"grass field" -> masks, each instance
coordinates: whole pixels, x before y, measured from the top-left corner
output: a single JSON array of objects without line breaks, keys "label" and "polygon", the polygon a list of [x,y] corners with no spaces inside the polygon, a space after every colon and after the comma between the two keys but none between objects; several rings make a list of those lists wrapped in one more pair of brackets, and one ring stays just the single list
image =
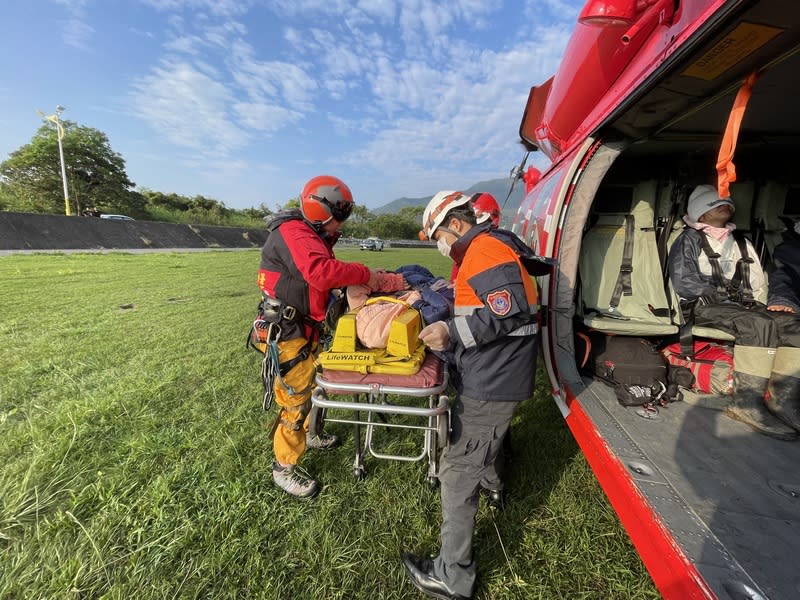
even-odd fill
[{"label": "grass field", "polygon": [[[352,475],[353,441],[350,427],[332,424],[330,429],[344,438],[343,448],[331,453],[306,453],[301,464],[325,485],[313,501],[292,500],[270,484],[271,449],[263,426],[274,417],[261,412],[260,356],[243,345],[259,298],[255,283],[259,251],[128,255],[124,254],[20,255],[0,259],[0,599],[120,598],[393,599],[421,597],[405,578],[398,556],[402,550],[434,554],[438,545],[439,499],[426,483],[426,464],[367,459],[369,477],[359,483]],[[475,539],[479,573],[477,599],[658,598],[657,592],[554,405],[541,369],[537,396],[523,404],[511,430],[515,453],[509,478],[510,498],[503,513],[480,506]],[[343,249],[338,257],[388,268],[422,262],[443,276],[450,266],[436,251],[388,249],[380,254]],[[417,433],[400,431],[388,443],[402,450],[417,443]]]}]

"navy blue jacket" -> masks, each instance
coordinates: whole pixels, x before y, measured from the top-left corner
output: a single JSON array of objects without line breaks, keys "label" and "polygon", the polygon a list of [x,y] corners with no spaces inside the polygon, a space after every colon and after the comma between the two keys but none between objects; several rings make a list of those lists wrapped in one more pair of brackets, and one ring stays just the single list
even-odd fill
[{"label": "navy blue jacket", "polygon": [[779,244],[775,249],[773,255],[773,265],[769,275],[768,305],[782,305],[792,307],[795,312],[800,312],[800,241],[793,240]]}]

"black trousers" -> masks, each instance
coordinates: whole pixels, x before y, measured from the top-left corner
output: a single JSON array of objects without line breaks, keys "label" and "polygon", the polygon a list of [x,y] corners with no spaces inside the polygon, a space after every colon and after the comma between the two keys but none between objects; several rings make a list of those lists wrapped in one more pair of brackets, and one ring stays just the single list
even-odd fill
[{"label": "black trousers", "polygon": [[481,401],[460,396],[455,401],[451,412],[452,430],[448,446],[443,453],[439,477],[441,484],[442,521],[440,536],[441,545],[440,552],[434,562],[434,572],[456,592],[464,596],[471,596],[475,584],[476,568],[472,555],[472,539],[478,505],[480,489],[496,486],[499,479],[496,469],[498,454],[502,452],[503,440],[519,402],[495,402]]},{"label": "black trousers", "polygon": [[735,345],[774,348],[783,346],[800,347],[800,314],[768,311],[763,305],[754,305],[751,309],[733,302],[729,303],[698,305],[694,308],[694,324],[721,330],[735,336]]}]

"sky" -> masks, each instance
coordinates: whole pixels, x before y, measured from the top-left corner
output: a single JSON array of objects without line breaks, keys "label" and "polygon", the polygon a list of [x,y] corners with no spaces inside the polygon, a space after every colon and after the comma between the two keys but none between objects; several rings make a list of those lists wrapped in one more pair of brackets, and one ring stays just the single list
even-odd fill
[{"label": "sky", "polygon": [[[126,172],[137,187],[187,196],[203,195],[237,209],[260,206],[275,207],[297,197],[307,179],[323,173],[338,176],[350,186],[357,203],[374,209],[400,197],[423,197],[444,189],[464,189],[479,181],[504,177],[525,156],[517,133],[530,87],[553,76],[584,0],[450,0],[4,0],[0,20],[0,161],[30,141],[42,122],[37,110],[51,115],[59,104],[65,108],[62,118],[102,131],[126,163]],[[533,155],[527,163],[545,167],[544,158]]]}]

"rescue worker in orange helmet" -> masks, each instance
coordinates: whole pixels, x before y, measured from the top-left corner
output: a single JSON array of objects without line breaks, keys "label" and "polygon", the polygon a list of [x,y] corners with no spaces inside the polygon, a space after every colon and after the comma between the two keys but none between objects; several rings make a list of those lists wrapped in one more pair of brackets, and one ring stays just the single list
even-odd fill
[{"label": "rescue worker in orange helmet", "polygon": [[321,174],[305,183],[300,196],[300,209],[279,213],[268,224],[268,236],[262,250],[258,281],[262,294],[262,312],[267,320],[277,324],[279,333],[277,340],[279,370],[272,386],[275,401],[280,407],[280,413],[272,428],[274,456],[272,475],[274,483],[289,494],[296,497],[310,497],[317,493],[319,487],[317,481],[298,472],[296,466],[306,448],[329,449],[339,444],[336,437],[323,432],[316,419],[317,411],[311,405],[311,395],[316,371],[314,362],[321,325],[325,318],[332,290],[354,284],[365,284],[375,290],[385,288],[382,272],[358,263],[343,262],[335,258],[333,246],[340,236],[340,229],[353,210],[354,202],[349,186],[336,177]]},{"label": "rescue worker in orange helmet", "polygon": [[424,211],[422,237],[436,241],[440,252],[454,260],[460,267],[455,283],[454,318],[426,325],[419,336],[430,349],[452,353],[455,364],[454,383],[456,395],[451,412],[451,432],[448,446],[443,452],[440,471],[442,518],[439,555],[433,560],[405,553],[402,560],[408,576],[417,588],[431,597],[460,599],[473,597],[477,567],[472,553],[472,538],[480,491],[486,482],[497,481],[496,458],[518,404],[533,395],[538,345],[538,298],[536,285],[522,261],[533,253],[512,233],[493,229],[489,221],[478,224],[469,196],[457,191],[437,192]]}]

